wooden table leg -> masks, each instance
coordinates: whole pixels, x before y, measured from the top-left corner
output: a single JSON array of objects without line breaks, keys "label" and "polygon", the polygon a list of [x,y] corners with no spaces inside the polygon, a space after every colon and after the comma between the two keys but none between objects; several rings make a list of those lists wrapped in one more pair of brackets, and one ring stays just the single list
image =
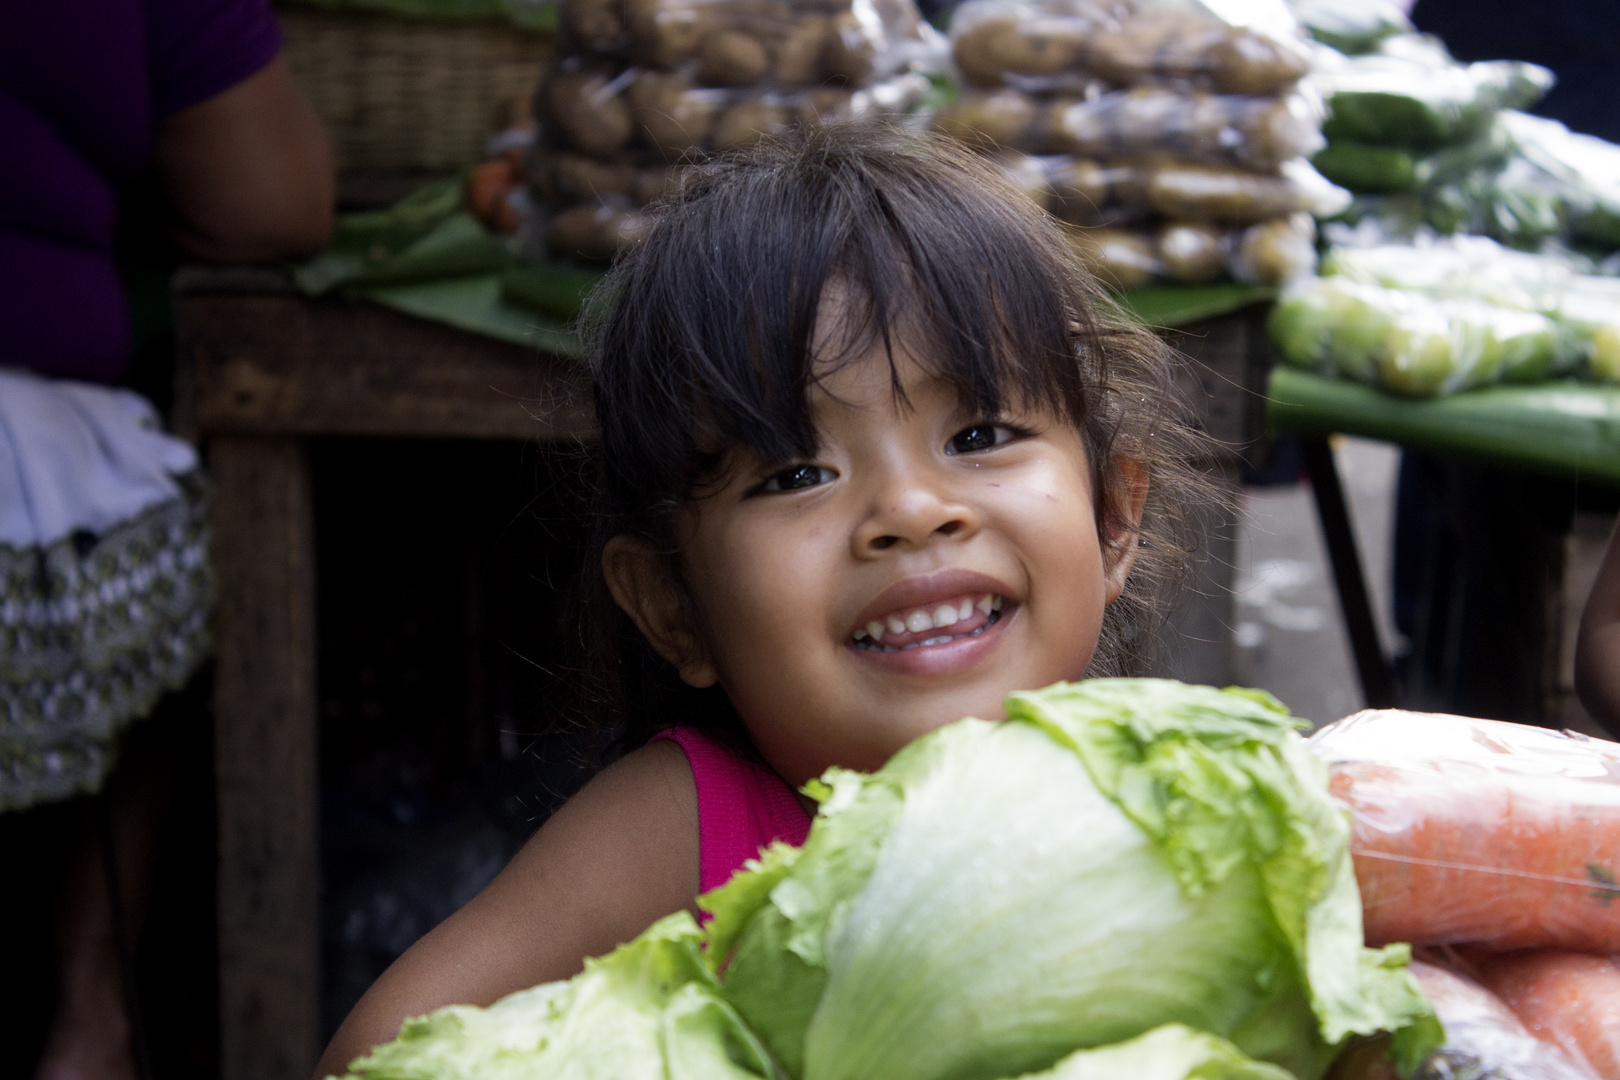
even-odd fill
[{"label": "wooden table leg", "polygon": [[315,591],[311,488],[306,446],[296,438],[215,436],[207,447],[214,486],[214,558],[220,585],[219,632],[216,684],[216,777],[219,823],[218,905],[221,991],[221,1074],[224,1080],[307,1080],[317,1058],[319,989]]}]

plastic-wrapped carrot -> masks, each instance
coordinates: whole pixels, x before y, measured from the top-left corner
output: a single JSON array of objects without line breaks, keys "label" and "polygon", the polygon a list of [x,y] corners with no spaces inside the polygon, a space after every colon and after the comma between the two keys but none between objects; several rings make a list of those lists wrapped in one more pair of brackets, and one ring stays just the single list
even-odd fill
[{"label": "plastic-wrapped carrot", "polygon": [[1332,769],[1332,790],[1353,812],[1352,848],[1369,942],[1481,943],[1496,949],[1551,947],[1605,953],[1620,950],[1620,745],[1569,733],[1452,716],[1385,710],[1359,713],[1322,730],[1310,744]]},{"label": "plastic-wrapped carrot", "polygon": [[1532,950],[1498,955],[1483,954],[1473,957],[1474,965],[1485,985],[1500,996],[1534,1035],[1556,1045],[1605,1080],[1620,1080],[1620,964],[1610,957],[1555,950]]},{"label": "plastic-wrapped carrot", "polygon": [[[1505,1080],[1600,1080],[1597,1074],[1555,1045],[1536,1037],[1502,1000],[1470,978],[1433,964],[1414,960],[1409,970],[1431,1001],[1446,1033],[1446,1043],[1424,1060],[1410,1080],[1438,1080],[1465,1077],[1501,1078]],[[1365,1042],[1350,1048],[1335,1065],[1327,1080],[1399,1080],[1384,1039]]]}]

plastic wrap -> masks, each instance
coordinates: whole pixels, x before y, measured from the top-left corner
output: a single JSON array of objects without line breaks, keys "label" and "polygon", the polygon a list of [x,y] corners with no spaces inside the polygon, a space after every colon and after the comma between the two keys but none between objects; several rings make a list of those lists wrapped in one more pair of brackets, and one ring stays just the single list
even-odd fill
[{"label": "plastic wrap", "polygon": [[646,167],[656,161],[691,159],[694,154],[743,148],[789,126],[820,123],[832,119],[910,111],[928,94],[930,85],[922,75],[907,73],[861,88],[827,86],[791,91],[752,88],[738,89],[697,85],[688,76],[632,67],[618,72],[586,58],[570,57],[557,63],[536,94],[547,147],[539,154],[542,168],[547,155],[572,151],[606,162]]},{"label": "plastic wrap", "polygon": [[1249,284],[1280,285],[1298,275],[1310,273],[1315,256],[1309,215],[1297,215],[1242,229],[1224,231],[1206,223],[1169,221],[1142,228],[1083,228],[1070,233],[1075,248],[1095,274],[1115,287],[1129,289],[1161,280],[1185,283],[1204,283],[1225,275]]},{"label": "plastic wrap", "polygon": [[1047,150],[1105,159],[1163,155],[1183,161],[1233,165],[1260,172],[1271,172],[1290,159],[1309,156],[1323,146],[1318,109],[1303,95],[1260,97],[1182,92],[1162,87],[1137,87],[1062,106],[1044,128],[1050,139]]},{"label": "plastic wrap", "polygon": [[1313,38],[1347,54],[1359,54],[1375,48],[1381,41],[1396,35],[1413,32],[1413,27],[1403,8],[1387,0],[1291,0],[1290,4],[1296,16]]},{"label": "plastic wrap", "polygon": [[1231,168],[1158,161],[1109,163],[1066,155],[1034,156],[1012,153],[997,156],[1017,184],[1029,191],[1039,204],[1064,221],[1079,226],[1105,226],[1137,223],[1154,218],[1228,226],[1245,226],[1298,213],[1317,214],[1338,212],[1349,200],[1348,194],[1327,182],[1304,161],[1289,162],[1278,174],[1262,175]]},{"label": "plastic wrap", "polygon": [[1333,142],[1313,156],[1313,164],[1331,181],[1355,192],[1382,193],[1414,192],[1457,181],[1477,171],[1500,169],[1508,160],[1513,148],[1510,137],[1501,127],[1492,123],[1476,138],[1428,153],[1416,152],[1407,148],[1379,146],[1341,139]]},{"label": "plastic wrap", "polygon": [[[1423,1061],[1409,1080],[1607,1080],[1554,1045],[1537,1037],[1502,1000],[1471,978],[1434,964],[1414,960],[1408,969],[1432,1003],[1446,1033],[1446,1043]],[[1336,1065],[1327,1080],[1399,1080],[1388,1052],[1387,1039],[1376,1039],[1352,1047]]]},{"label": "plastic wrap", "polygon": [[946,47],[942,37],[924,22],[910,0],[562,0],[559,13],[560,54],[587,55],[684,74],[698,84],[726,87],[755,86],[802,88],[829,82],[858,85],[917,67],[932,70],[941,67]]},{"label": "plastic wrap", "polygon": [[1133,10],[1125,5],[1107,5],[1086,0],[968,0],[953,15],[951,31],[953,59],[967,84],[980,87],[1010,86],[1034,92],[1086,92],[1099,88],[1159,83],[1226,94],[1273,95],[1290,89],[1309,71],[1309,56],[1297,41],[1271,37],[1250,28],[1228,25],[1191,10]]},{"label": "plastic wrap", "polygon": [[1478,943],[1497,949],[1548,947],[1612,953],[1620,944],[1620,744],[1496,721],[1392,710],[1364,711],[1321,730],[1309,745],[1331,767],[1330,789],[1352,812],[1352,852],[1361,894],[1368,942]]},{"label": "plastic wrap", "polygon": [[1379,54],[1351,58],[1340,65],[1317,73],[1313,79],[1327,100],[1328,112],[1322,128],[1328,138],[1376,145],[1431,149],[1475,138],[1484,134],[1498,110],[1523,108],[1537,101],[1552,84],[1551,72],[1536,65],[1517,61],[1490,61],[1464,65],[1453,64],[1443,53],[1426,54],[1419,48],[1409,48],[1403,56],[1388,53],[1398,39],[1390,39]]},{"label": "plastic wrap", "polygon": [[1611,956],[1596,956],[1559,950],[1534,950],[1500,955],[1480,954],[1471,960],[1483,983],[1496,993],[1535,1036],[1559,1047],[1566,1055],[1603,1080],[1620,1080],[1620,964]]}]

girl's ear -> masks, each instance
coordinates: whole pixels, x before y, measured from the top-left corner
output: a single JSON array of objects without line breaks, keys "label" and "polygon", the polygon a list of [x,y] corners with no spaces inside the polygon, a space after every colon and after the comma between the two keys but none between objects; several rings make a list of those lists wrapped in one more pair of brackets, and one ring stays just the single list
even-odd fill
[{"label": "girl's ear", "polygon": [[1111,603],[1122,594],[1136,555],[1140,527],[1149,487],[1148,471],[1142,463],[1130,458],[1116,456],[1110,463],[1113,512],[1103,517],[1107,534],[1102,539],[1105,564],[1106,602]]},{"label": "girl's ear", "polygon": [[610,592],[618,606],[628,615],[655,651],[677,669],[683,681],[700,690],[717,683],[717,674],[680,598],[676,583],[670,579],[663,561],[645,541],[624,534],[609,538],[603,552],[602,569]]}]

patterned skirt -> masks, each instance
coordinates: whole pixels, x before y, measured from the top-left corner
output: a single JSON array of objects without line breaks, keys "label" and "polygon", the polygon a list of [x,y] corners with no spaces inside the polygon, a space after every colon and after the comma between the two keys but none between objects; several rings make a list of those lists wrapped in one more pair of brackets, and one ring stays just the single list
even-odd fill
[{"label": "patterned skirt", "polygon": [[0,367],[0,812],[97,791],[114,763],[118,736],[131,722],[146,715],[166,691],[182,686],[208,654],[214,588],[208,557],[207,499],[196,453],[187,443],[164,434],[152,405],[129,391],[45,378]]}]

